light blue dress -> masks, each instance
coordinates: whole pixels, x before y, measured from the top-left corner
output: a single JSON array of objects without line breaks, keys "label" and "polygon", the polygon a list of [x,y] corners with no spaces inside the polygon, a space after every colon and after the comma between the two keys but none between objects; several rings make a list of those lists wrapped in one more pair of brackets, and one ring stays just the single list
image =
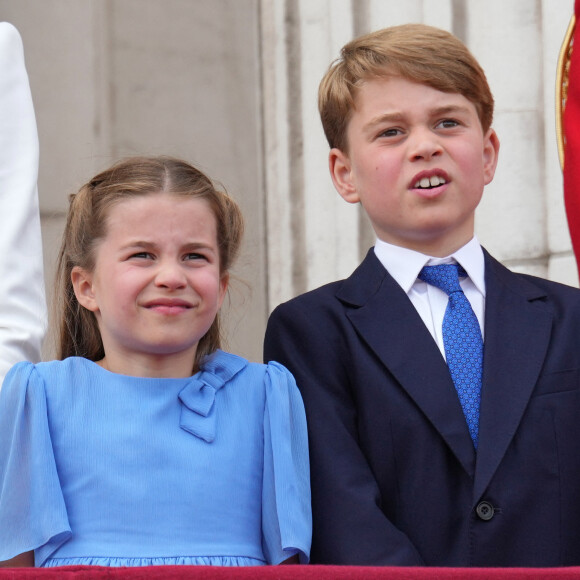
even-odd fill
[{"label": "light blue dress", "polygon": [[234,355],[218,351],[205,360],[199,373],[187,379],[138,378],[110,373],[89,360],[77,357],[42,364],[20,363],[11,369],[0,394],[0,561],[34,549],[36,566],[86,565],[133,566],[172,564],[203,565],[251,565],[276,564],[297,553],[302,563],[308,562],[311,537],[311,520],[307,436],[303,404],[291,374],[279,364],[254,364]]}]

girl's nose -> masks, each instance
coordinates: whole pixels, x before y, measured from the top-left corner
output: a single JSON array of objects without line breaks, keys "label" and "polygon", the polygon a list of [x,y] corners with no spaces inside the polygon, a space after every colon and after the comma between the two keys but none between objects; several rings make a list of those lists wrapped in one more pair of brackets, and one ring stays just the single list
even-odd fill
[{"label": "girl's nose", "polygon": [[163,262],[159,264],[158,272],[156,273],[155,284],[160,287],[164,287],[170,289],[177,289],[185,287],[186,283],[186,277],[179,263],[172,262]]}]

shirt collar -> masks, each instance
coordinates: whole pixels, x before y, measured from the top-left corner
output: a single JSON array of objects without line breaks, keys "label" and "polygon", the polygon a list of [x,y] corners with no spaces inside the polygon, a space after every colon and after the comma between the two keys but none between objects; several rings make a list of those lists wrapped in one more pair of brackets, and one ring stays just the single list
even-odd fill
[{"label": "shirt collar", "polygon": [[378,259],[404,291],[408,294],[415,283],[423,266],[457,262],[464,268],[473,283],[481,294],[485,297],[485,277],[484,254],[475,235],[468,243],[452,254],[444,258],[437,258],[406,248],[390,244],[379,239],[376,240],[374,250]]}]

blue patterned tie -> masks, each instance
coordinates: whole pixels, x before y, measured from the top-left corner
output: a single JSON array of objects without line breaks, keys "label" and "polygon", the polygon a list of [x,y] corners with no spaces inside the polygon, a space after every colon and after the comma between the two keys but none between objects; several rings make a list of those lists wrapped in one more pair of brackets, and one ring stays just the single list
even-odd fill
[{"label": "blue patterned tie", "polygon": [[448,294],[449,298],[443,321],[442,332],[447,364],[458,394],[461,405],[467,421],[469,432],[477,450],[483,355],[483,342],[480,327],[476,316],[459,283],[459,276],[465,277],[467,275],[464,269],[457,264],[444,264],[436,266],[424,266],[418,277],[425,282],[438,288]]}]

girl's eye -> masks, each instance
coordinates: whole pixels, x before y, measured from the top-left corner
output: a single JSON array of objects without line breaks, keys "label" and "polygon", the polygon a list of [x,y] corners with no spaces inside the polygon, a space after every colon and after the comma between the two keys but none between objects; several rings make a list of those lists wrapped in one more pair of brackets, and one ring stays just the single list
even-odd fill
[{"label": "girl's eye", "polygon": [[202,254],[193,252],[185,255],[185,260],[206,260],[206,256]]},{"label": "girl's eye", "polygon": [[147,252],[138,252],[136,253],[135,253],[130,256],[131,258],[144,259],[152,259],[153,257],[151,253]]}]

